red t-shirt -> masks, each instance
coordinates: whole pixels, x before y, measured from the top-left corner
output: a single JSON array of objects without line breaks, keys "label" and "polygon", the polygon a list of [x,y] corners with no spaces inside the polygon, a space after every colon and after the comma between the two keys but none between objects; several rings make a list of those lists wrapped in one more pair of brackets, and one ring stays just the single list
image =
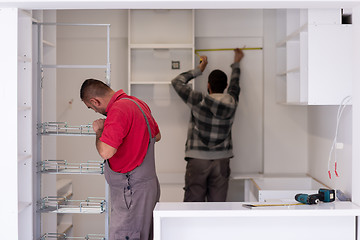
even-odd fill
[{"label": "red t-shirt", "polygon": [[135,100],[140,105],[148,119],[151,129],[152,137],[155,137],[159,132],[158,125],[151,115],[150,109],[146,103],[132,96],[127,95],[123,90],[120,90],[114,94],[109,103],[106,110],[107,114],[102,135],[100,138],[101,141],[117,149],[117,152],[108,160],[112,171],[124,173],[131,171],[142,163],[148,149],[149,137],[147,125],[144,117],[141,111],[135,103],[129,100],[120,100],[123,98],[129,98]]}]

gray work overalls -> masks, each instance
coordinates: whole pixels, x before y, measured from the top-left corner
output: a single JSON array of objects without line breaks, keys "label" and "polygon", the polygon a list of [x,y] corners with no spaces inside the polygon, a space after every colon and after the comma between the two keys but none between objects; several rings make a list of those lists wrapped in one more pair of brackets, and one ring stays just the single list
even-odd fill
[{"label": "gray work overalls", "polygon": [[152,136],[149,122],[144,112],[137,102],[128,98],[124,98],[135,103],[140,109],[145,118],[149,133],[150,138],[146,155],[141,165],[127,173],[121,173],[115,172],[111,169],[107,160],[105,164],[105,168],[104,172],[105,178],[110,187],[111,201],[111,209],[109,235],[110,240],[153,240],[153,210],[160,197],[160,188],[155,169],[154,148],[155,140]]}]

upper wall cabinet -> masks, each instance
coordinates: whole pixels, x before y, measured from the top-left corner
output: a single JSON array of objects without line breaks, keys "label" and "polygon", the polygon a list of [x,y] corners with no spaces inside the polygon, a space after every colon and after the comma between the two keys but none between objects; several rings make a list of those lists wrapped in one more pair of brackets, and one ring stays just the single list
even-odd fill
[{"label": "upper wall cabinet", "polygon": [[194,50],[194,10],[129,10],[129,25],[128,29],[129,51],[129,93],[133,95],[142,90],[144,85],[165,84],[170,84],[171,79],[185,70],[193,68]]},{"label": "upper wall cabinet", "polygon": [[289,9],[287,10],[278,10],[277,15],[277,76],[278,80],[277,93],[277,100],[279,103],[300,105],[338,105],[347,96],[351,95],[352,81],[352,35],[352,24],[342,24],[341,20],[342,18],[340,9]]}]

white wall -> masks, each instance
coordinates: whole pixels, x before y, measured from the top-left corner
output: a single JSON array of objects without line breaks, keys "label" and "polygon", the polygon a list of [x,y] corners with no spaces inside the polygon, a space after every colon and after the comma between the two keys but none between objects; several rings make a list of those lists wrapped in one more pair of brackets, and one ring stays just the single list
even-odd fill
[{"label": "white wall", "polygon": [[[233,173],[255,173],[263,171],[263,50],[244,50],[244,57],[240,64],[241,71],[240,82],[241,89],[238,108],[236,113],[232,130],[232,136],[234,148],[234,158],[231,159],[230,165]],[[243,47],[263,47],[263,10],[197,10],[195,17],[195,29],[196,49],[211,49]],[[225,72],[230,80],[231,72],[230,64],[233,63],[234,55],[234,51],[205,51],[198,54],[208,56],[208,65],[202,75],[195,80],[195,89],[206,93],[208,77],[212,70],[219,69]]]},{"label": "white wall", "polygon": [[[360,175],[358,174],[358,170],[360,166],[360,113],[360,78],[360,68],[358,67],[360,62],[360,44],[355,44],[354,49],[354,63],[353,67],[354,69],[353,92],[353,144],[352,169],[352,201],[356,203],[356,204],[360,204]],[[354,43],[359,43],[360,41],[360,6],[353,9],[353,17],[354,39]]]},{"label": "white wall", "polygon": [[334,170],[334,157],[331,163],[331,180],[328,176],[328,164],[329,154],[335,134],[336,121],[338,106],[310,106],[308,109],[308,154],[309,174],[322,182],[332,188],[341,190],[350,196],[352,192],[352,113],[352,106],[347,106],[343,112],[339,126],[337,142],[345,144],[343,148],[336,151],[337,157],[337,171],[340,177],[336,177]]},{"label": "white wall", "polygon": [[264,174],[291,173],[307,173],[307,167],[307,106],[291,106],[281,105],[276,103],[277,86],[276,81],[276,30],[276,14],[275,10],[264,10]]}]

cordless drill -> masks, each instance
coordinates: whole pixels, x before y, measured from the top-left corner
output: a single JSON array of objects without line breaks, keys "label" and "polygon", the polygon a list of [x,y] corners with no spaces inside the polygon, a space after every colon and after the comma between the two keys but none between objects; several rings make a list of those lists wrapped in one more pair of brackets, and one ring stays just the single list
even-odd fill
[{"label": "cordless drill", "polygon": [[327,202],[331,202],[335,201],[335,190],[331,189],[319,189],[318,193],[316,194],[312,194],[310,195],[301,193],[296,195],[295,198],[295,200],[302,203],[311,205],[312,204],[316,204],[320,202],[320,201]]},{"label": "cordless drill", "polygon": [[310,194],[312,195],[300,193],[295,196],[295,200],[301,203],[312,205],[310,204],[316,204],[320,202],[320,194]]}]

